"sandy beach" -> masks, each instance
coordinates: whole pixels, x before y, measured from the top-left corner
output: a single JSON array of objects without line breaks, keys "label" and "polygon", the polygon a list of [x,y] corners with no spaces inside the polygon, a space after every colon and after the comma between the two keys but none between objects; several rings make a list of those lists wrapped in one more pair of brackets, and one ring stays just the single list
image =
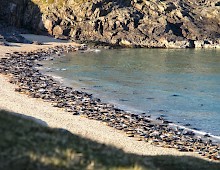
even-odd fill
[{"label": "sandy beach", "polygon": [[[173,155],[182,156],[184,155],[198,157],[202,159],[206,159],[198,154],[186,152],[180,152],[176,149],[168,148],[157,147],[145,142],[141,141],[137,141],[133,138],[130,138],[120,131],[105,125],[105,124],[95,120],[91,120],[79,115],[76,116],[61,109],[53,107],[49,102],[45,102],[41,99],[31,98],[26,95],[15,92],[14,90],[16,86],[8,82],[8,77],[0,74],[0,109],[4,109],[12,112],[20,114],[22,116],[35,120],[39,123],[55,128],[62,128],[67,130],[74,134],[82,136],[104,144],[111,145],[124,150],[126,152],[133,153],[141,155]],[[44,45],[22,44],[9,44],[12,46],[0,46],[0,58],[4,57],[6,53],[30,51],[51,47],[59,45],[78,45],[74,43],[70,43],[63,41],[59,41],[50,37],[30,35],[24,35],[26,39],[32,40],[44,43]]]}]

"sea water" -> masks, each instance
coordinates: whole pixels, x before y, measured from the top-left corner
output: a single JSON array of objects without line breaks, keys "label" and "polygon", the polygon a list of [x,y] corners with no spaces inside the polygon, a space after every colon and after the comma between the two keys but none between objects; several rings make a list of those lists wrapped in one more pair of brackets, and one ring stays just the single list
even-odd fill
[{"label": "sea water", "polygon": [[220,50],[170,49],[115,49],[113,50],[107,50],[84,52],[76,52],[67,54],[44,62],[45,71],[53,75],[61,77],[67,83],[77,89],[91,93],[96,97],[99,97],[102,101],[114,104],[122,109],[136,113],[140,113],[144,112],[151,115],[154,118],[162,116],[174,123],[210,133],[214,135],[220,136]]}]

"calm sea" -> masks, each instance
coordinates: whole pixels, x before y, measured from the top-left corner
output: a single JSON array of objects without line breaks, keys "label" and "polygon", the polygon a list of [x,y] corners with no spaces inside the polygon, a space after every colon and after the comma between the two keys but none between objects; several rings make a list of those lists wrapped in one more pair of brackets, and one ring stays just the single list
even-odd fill
[{"label": "calm sea", "polygon": [[190,128],[195,128],[215,135],[220,136],[220,50],[195,50],[191,49],[187,50],[146,49],[119,49],[115,50],[104,50],[93,52],[87,52],[83,53],[79,52],[66,54],[51,61],[49,60],[44,62],[45,70],[51,74],[61,77],[65,82],[79,90],[86,91],[102,99],[102,101],[112,103],[125,110],[140,113],[144,112],[150,114],[154,118],[162,115],[167,119],[177,124],[184,125],[188,124]]}]

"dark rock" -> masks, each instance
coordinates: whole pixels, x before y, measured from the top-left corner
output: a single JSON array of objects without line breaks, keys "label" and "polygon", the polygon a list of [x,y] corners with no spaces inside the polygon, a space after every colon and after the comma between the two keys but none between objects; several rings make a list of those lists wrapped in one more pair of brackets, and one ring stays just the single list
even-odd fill
[{"label": "dark rock", "polygon": [[10,24],[10,25],[18,27],[23,27],[27,28],[36,32],[41,32],[45,29],[44,28],[40,28],[41,14],[40,10],[36,4],[35,4],[30,0],[3,0],[1,1],[0,10],[0,21],[1,19],[3,20]]},{"label": "dark rock", "polygon": [[184,131],[183,134],[185,135],[194,136],[196,134],[192,131]]},{"label": "dark rock", "polygon": [[70,39],[74,41],[87,42],[96,42],[99,44],[106,44],[110,47],[119,46],[137,48],[135,47],[180,48],[220,48],[220,32],[219,27],[220,19],[219,14],[220,10],[218,1],[196,1],[191,2],[178,0],[174,2],[170,0],[164,1],[156,1],[152,0],[140,2],[135,0],[129,1],[123,1],[119,0],[111,1],[97,0],[86,2],[67,2],[62,7],[58,7],[56,3],[42,7],[41,4],[36,5],[30,0],[3,0],[0,7],[0,18],[15,26],[27,28],[35,32],[42,33],[48,33],[60,39]]},{"label": "dark rock", "polygon": [[145,99],[151,100],[155,99],[153,97],[149,97]]},{"label": "dark rock", "polygon": [[217,3],[216,1],[215,6],[220,6],[220,1],[218,2]]},{"label": "dark rock", "polygon": [[34,41],[33,40],[32,44],[37,45],[43,45],[43,43],[42,42]]},{"label": "dark rock", "polygon": [[205,134],[204,137],[212,137],[208,134]]},{"label": "dark rock", "polygon": [[22,43],[31,44],[32,42],[26,39],[20,35],[16,34],[11,35],[5,36],[5,40],[9,42],[16,43]]},{"label": "dark rock", "polygon": [[171,96],[175,97],[178,97],[180,95],[177,94],[175,94]]}]

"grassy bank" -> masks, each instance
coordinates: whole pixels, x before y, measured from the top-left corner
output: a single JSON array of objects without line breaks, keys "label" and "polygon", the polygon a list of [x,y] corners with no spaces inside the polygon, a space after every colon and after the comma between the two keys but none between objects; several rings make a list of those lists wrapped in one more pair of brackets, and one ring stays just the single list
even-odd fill
[{"label": "grassy bank", "polygon": [[182,157],[168,156],[141,156],[133,154],[124,153],[123,151],[111,146],[107,146],[73,134],[63,129],[54,129],[42,126],[34,122],[9,113],[5,111],[0,111],[0,170],[21,170],[25,169],[32,170],[50,170],[87,169],[161,169],[220,169],[220,163],[209,162],[201,159],[186,156]]}]

